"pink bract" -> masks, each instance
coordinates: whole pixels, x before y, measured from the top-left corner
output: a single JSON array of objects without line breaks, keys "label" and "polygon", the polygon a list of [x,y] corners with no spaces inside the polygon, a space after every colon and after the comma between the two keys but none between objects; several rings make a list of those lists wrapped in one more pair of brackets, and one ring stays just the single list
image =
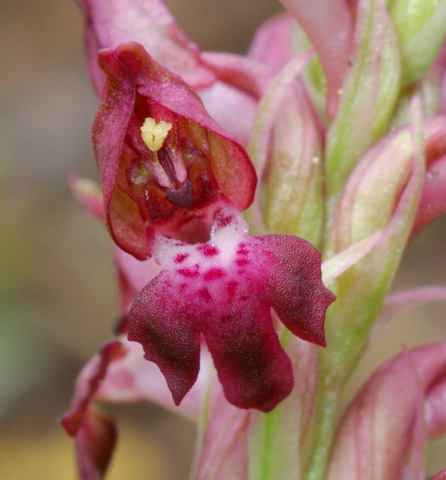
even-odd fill
[{"label": "pink bract", "polygon": [[309,4],[304,0],[281,0],[288,10],[296,19],[305,31],[319,55],[327,80],[327,96],[326,111],[329,117],[333,118],[336,113],[339,97],[339,91],[342,86],[353,44],[353,29],[352,14],[348,2],[344,0],[321,0],[314,3],[309,9]]},{"label": "pink bract", "polygon": [[436,218],[446,212],[446,116],[435,117],[442,128],[437,130],[435,133],[426,139],[425,156],[426,154],[426,173],[424,185],[421,195],[417,213],[412,231],[412,235],[416,234],[423,228]]},{"label": "pink bract", "polygon": [[[443,390],[446,368],[446,342],[423,347],[398,355],[379,368],[358,394],[346,412],[339,428],[335,442],[327,480],[346,478],[353,480],[389,480],[402,477],[403,467],[409,478],[419,478],[423,467],[415,459],[422,454],[423,438],[423,428],[419,429],[418,423],[426,423],[428,427],[428,434],[432,432],[434,424],[440,423],[444,428],[444,412],[436,407],[436,403]],[[430,417],[423,418],[423,401],[430,405]],[[409,463],[404,467],[410,449]],[[439,427],[435,433],[440,433]]]}]

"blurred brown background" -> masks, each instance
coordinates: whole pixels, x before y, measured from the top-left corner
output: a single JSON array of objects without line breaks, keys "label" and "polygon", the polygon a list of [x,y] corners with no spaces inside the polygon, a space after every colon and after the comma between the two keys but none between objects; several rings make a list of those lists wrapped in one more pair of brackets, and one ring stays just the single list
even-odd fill
[{"label": "blurred brown background", "polygon": [[[90,86],[83,55],[81,14],[72,2],[57,0],[3,0],[0,4],[0,50],[2,70],[0,81],[0,387],[0,478],[10,480],[76,479],[71,441],[55,421],[68,406],[75,377],[83,364],[111,334],[111,327],[117,314],[116,285],[106,232],[77,205],[70,192],[67,180],[69,172],[78,171],[84,177],[97,178],[89,137],[91,124],[98,102]],[[148,404],[109,408],[119,418],[120,440],[108,479],[181,480],[187,478],[194,442],[194,427],[189,423]],[[281,8],[275,0],[166,0],[185,32],[205,50],[245,51],[257,24]],[[403,342],[411,346],[446,337],[444,305],[437,304],[414,313],[399,321],[368,357],[357,376],[357,382],[377,363],[400,349]],[[419,236],[410,246],[397,281],[399,287],[445,282],[445,258],[446,222],[443,218]],[[429,455],[444,451],[446,443],[438,440]],[[441,467],[438,457],[430,468]]]}]

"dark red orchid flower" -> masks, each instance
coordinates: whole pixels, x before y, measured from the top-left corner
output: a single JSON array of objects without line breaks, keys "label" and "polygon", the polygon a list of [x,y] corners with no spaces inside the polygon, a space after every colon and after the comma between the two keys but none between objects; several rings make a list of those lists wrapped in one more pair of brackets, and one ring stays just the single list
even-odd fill
[{"label": "dark red orchid flower", "polygon": [[155,62],[140,44],[128,43],[113,49],[101,50],[98,63],[107,76],[100,108],[93,125],[93,143],[103,185],[105,213],[108,227],[116,243],[123,249],[141,260],[150,256],[150,241],[155,233],[189,242],[204,241],[209,237],[209,225],[216,210],[228,199],[239,211],[247,208],[252,201],[256,184],[256,174],[246,151],[216,124],[207,113],[200,99],[184,81]]},{"label": "dark red orchid flower", "polygon": [[[152,243],[153,258],[141,263],[115,247],[115,256],[120,272],[124,311],[133,303],[130,315],[126,314],[120,329],[122,334],[130,332],[129,339],[137,341],[144,347],[146,358],[156,363],[164,374],[177,406],[195,382],[201,359],[203,368],[203,356],[202,339],[207,342],[228,400],[237,406],[258,408],[266,411],[288,395],[293,383],[290,361],[278,341],[271,315],[271,308],[292,333],[312,343],[325,346],[324,325],[325,310],[335,297],[322,285],[320,255],[308,242],[291,235],[268,235],[260,237],[249,237],[247,226],[238,210],[230,205],[217,211],[209,242],[192,244],[157,236]],[[101,201],[89,185],[73,178],[73,184],[77,196],[93,215],[98,215]],[[157,380],[143,388],[162,391]],[[186,404],[196,403],[189,394]]]},{"label": "dark red orchid flower", "polygon": [[217,211],[209,242],[190,244],[158,236],[153,243],[152,251],[155,259],[164,270],[138,294],[130,312],[128,338],[142,344],[147,359],[156,363],[164,375],[177,405],[195,383],[199,370],[201,337],[204,337],[215,364],[227,400],[238,407],[269,411],[289,394],[293,386],[292,364],[280,344],[272,323],[271,308],[291,332],[303,339],[325,347],[324,328],[325,311],[335,296],[322,285],[319,252],[305,240],[289,235],[248,236],[247,226],[237,209],[228,206]]}]

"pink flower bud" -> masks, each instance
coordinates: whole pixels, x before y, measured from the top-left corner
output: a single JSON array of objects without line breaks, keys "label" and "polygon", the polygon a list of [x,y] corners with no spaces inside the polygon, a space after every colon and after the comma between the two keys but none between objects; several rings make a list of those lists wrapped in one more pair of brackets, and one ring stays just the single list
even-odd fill
[{"label": "pink flower bud", "polygon": [[[336,437],[327,479],[334,480],[345,478],[352,480],[391,480],[402,477],[402,472],[405,467],[406,478],[420,478],[410,468],[421,468],[416,462],[408,467],[404,465],[406,452],[412,448],[412,455],[417,456],[423,444],[422,437],[420,443],[413,435],[417,420],[422,412],[419,403],[424,398],[429,398],[429,393],[440,381],[445,381],[446,363],[446,343],[441,343],[421,348],[409,353],[403,353],[394,358],[381,367],[361,390],[344,415]],[[414,450],[412,444],[415,440],[417,446]]]}]

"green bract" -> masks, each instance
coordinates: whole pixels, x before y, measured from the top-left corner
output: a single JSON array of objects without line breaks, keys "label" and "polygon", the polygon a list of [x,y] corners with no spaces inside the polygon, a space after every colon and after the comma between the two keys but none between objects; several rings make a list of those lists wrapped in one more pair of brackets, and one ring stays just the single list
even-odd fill
[{"label": "green bract", "polygon": [[402,84],[406,85],[412,82],[424,74],[440,49],[446,33],[446,0],[388,0],[388,9],[396,28],[400,42],[403,65]]},{"label": "green bract", "polygon": [[371,0],[362,2],[358,6],[358,16],[356,30],[356,48],[353,54],[351,66],[347,72],[342,89],[339,93],[341,97],[338,112],[328,131],[326,149],[327,190],[331,198],[330,208],[332,208],[348,176],[360,158],[375,140],[384,133],[399,93],[401,70],[398,41],[393,25],[383,4],[378,1]]}]

